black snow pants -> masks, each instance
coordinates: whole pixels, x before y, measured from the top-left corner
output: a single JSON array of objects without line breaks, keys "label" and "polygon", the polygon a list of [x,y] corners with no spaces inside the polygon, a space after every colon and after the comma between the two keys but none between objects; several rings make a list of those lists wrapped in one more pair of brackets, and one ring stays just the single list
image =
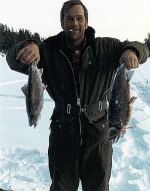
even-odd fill
[{"label": "black snow pants", "polygon": [[81,181],[83,191],[109,191],[109,181],[111,172],[112,160],[112,146],[108,139],[108,120],[102,120],[101,122],[93,124],[94,123],[89,123],[88,119],[83,115],[81,121],[82,127],[82,131],[78,122],[73,121],[60,123],[52,121],[51,126],[51,130],[49,140],[49,148],[48,152],[49,158],[49,167],[52,183],[49,191],[78,191],[79,181]]}]

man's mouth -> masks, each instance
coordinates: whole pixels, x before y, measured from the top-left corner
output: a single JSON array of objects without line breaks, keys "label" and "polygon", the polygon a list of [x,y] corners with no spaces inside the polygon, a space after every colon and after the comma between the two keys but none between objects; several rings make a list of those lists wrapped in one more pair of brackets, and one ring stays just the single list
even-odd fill
[{"label": "man's mouth", "polygon": [[73,31],[73,29],[69,29],[69,32],[78,32],[79,30],[78,29],[74,29]]}]

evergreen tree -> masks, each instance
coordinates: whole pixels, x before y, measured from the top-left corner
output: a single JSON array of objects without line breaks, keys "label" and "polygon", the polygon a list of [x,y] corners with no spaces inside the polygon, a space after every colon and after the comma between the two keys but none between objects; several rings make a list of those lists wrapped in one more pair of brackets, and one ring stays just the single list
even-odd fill
[{"label": "evergreen tree", "polygon": [[19,32],[19,40],[20,42],[26,40],[26,37],[24,29],[20,29]]},{"label": "evergreen tree", "polygon": [[4,44],[6,40],[5,39],[4,34],[3,36],[4,32],[4,24],[3,26],[0,22],[0,51],[2,51],[3,44]]},{"label": "evergreen tree", "polygon": [[25,33],[24,31],[26,38],[27,39],[32,39],[32,35],[30,31],[25,29]]},{"label": "evergreen tree", "polygon": [[29,30],[25,29],[19,29],[19,32],[15,32],[13,28],[12,27],[10,31],[10,28],[5,24],[6,25],[0,24],[0,51],[2,51],[7,52],[13,45],[17,44],[22,41],[24,41],[28,39],[33,39],[37,41],[39,43],[45,39],[43,38],[41,38],[39,34],[36,31],[33,35]]},{"label": "evergreen tree", "polygon": [[[148,37],[144,39],[144,43],[148,48],[150,52],[150,33],[148,33]],[[150,57],[150,54],[149,55]]]},{"label": "evergreen tree", "polygon": [[38,33],[34,33],[33,37],[34,41],[35,39],[38,43],[41,42],[40,37]]}]

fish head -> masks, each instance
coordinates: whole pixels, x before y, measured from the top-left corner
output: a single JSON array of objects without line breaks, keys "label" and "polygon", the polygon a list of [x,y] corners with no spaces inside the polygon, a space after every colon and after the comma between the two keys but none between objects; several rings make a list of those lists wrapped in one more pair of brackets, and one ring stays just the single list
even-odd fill
[{"label": "fish head", "polygon": [[109,139],[109,143],[110,142],[113,144],[117,142],[118,142],[119,139],[123,138],[127,131],[128,127],[122,124],[123,125],[118,128],[116,127],[110,127],[108,135]]},{"label": "fish head", "polygon": [[115,143],[119,140],[120,136],[120,131],[115,127],[111,127],[109,130],[108,136],[109,142],[113,143],[111,144]]}]

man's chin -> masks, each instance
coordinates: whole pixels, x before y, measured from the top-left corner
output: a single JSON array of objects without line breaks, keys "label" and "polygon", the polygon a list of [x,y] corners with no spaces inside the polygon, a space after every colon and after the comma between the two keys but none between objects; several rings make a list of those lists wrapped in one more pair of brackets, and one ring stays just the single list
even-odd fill
[{"label": "man's chin", "polygon": [[78,41],[78,37],[73,37],[67,36],[67,39],[72,42],[74,42]]}]

